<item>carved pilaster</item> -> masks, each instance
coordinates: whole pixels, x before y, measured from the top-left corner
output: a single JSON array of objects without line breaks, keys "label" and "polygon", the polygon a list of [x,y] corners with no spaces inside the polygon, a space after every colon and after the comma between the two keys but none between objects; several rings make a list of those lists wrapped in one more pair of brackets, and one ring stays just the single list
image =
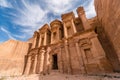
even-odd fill
[{"label": "carved pilaster", "polygon": [[77,53],[78,58],[81,71],[81,73],[86,73],[84,61],[82,55],[82,53],[79,46],[78,42],[75,43],[76,47]]},{"label": "carved pilaster", "polygon": [[37,75],[38,74],[40,70],[40,64],[41,60],[40,62],[41,56],[41,54],[39,52],[37,55],[37,60],[36,71]]},{"label": "carved pilaster", "polygon": [[30,74],[34,73],[33,72],[34,66],[34,55],[31,55],[31,60],[30,58],[31,62],[29,73]]},{"label": "carved pilaster", "polygon": [[41,73],[42,73],[44,68],[42,67],[44,67],[44,63],[45,51],[43,48],[40,52],[41,56],[40,61],[40,70],[39,68],[40,72]]},{"label": "carved pilaster", "polygon": [[37,60],[37,55],[35,55],[34,64],[33,63],[34,66],[33,71],[34,75],[36,72]]},{"label": "carved pilaster", "polygon": [[62,53],[63,55],[62,50],[60,46],[60,54],[59,52],[60,56],[60,65],[61,67],[60,72],[63,73],[64,72],[63,68],[64,70],[63,65],[64,65],[63,62],[63,58]]},{"label": "carved pilaster", "polygon": [[75,34],[77,31],[73,20],[71,21],[73,28]]},{"label": "carved pilaster", "polygon": [[44,45],[47,45],[47,32],[45,32],[45,34],[44,38],[45,36],[44,41]]},{"label": "carved pilaster", "polygon": [[68,70],[68,74],[72,74],[72,71],[70,59],[70,55],[68,45],[67,41],[65,41],[65,46],[64,44],[65,48],[66,55],[67,61],[67,65],[68,67],[67,66]]},{"label": "carved pilaster", "polygon": [[49,68],[50,64],[49,57],[50,59],[49,51],[48,49],[46,53],[44,53],[44,63],[43,67],[44,65],[43,70],[43,74],[49,74]]}]

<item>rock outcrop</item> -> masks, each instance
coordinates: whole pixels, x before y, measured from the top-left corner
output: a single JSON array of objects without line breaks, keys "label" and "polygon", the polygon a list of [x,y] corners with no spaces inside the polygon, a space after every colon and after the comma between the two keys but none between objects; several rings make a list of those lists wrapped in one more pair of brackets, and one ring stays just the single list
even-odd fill
[{"label": "rock outcrop", "polygon": [[24,57],[26,53],[27,55],[28,47],[28,43],[27,42],[23,42],[14,40],[9,40],[5,42],[0,44],[0,76],[1,74],[4,75],[17,75],[22,73],[23,69],[24,61]]},{"label": "rock outcrop", "polygon": [[[100,35],[103,35],[104,37],[104,42],[103,40],[101,41],[104,45],[104,43],[107,44],[103,46],[105,50],[106,48],[107,52],[106,52],[111,62],[115,62],[112,64],[117,66],[115,67],[118,68],[120,67],[119,61],[120,63],[120,0],[95,0],[95,8],[97,13],[98,25],[102,27],[104,32]],[[120,70],[117,69],[116,71],[120,71]],[[105,37],[107,38],[105,42]],[[110,42],[108,41],[109,39],[110,41]],[[104,33],[106,34],[103,34]]]}]

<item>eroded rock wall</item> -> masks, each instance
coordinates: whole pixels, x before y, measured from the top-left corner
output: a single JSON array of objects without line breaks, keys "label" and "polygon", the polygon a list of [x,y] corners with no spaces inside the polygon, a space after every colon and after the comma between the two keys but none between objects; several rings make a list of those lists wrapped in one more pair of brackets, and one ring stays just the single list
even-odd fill
[{"label": "eroded rock wall", "polygon": [[19,74],[20,75],[22,73],[24,65],[24,57],[27,53],[28,49],[28,43],[27,42],[23,42],[14,40],[9,40],[5,42],[0,44],[0,75],[18,75]]},{"label": "eroded rock wall", "polygon": [[[120,0],[95,0],[95,7],[97,14],[98,23],[100,24],[97,24],[103,28],[105,32],[101,34],[103,39],[105,39],[100,41],[104,43],[101,44],[105,45],[103,46],[105,50],[106,49],[108,57],[110,58],[113,63],[113,65],[116,65],[117,64],[116,68],[119,68],[120,64],[119,65],[120,57]],[[117,61],[113,61],[118,58],[119,61],[115,60]],[[116,70],[120,71],[120,70],[116,69]],[[113,55],[114,57],[114,58],[112,57]],[[106,37],[107,39],[104,38]],[[111,46],[112,48],[109,47]],[[116,59],[115,57],[116,54]]]}]

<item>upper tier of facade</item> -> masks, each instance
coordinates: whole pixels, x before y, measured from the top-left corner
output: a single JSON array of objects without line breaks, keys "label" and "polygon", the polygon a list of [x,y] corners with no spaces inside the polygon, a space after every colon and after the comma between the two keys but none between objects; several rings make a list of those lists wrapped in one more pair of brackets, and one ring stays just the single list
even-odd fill
[{"label": "upper tier of facade", "polygon": [[77,11],[78,17],[75,17],[74,13],[72,12],[66,13],[61,15],[61,20],[63,21],[61,21],[57,19],[51,22],[50,25],[50,26],[47,24],[43,25],[38,31],[35,31],[33,37],[30,39],[29,40],[30,43],[32,43],[32,47],[30,48],[34,49],[32,48],[37,48],[41,46],[45,46],[47,45],[59,43],[61,40],[70,38],[71,37],[79,33],[82,33],[93,28],[91,26],[89,23],[87,18],[86,17],[85,12],[83,8],[84,7],[78,7],[76,11]]}]

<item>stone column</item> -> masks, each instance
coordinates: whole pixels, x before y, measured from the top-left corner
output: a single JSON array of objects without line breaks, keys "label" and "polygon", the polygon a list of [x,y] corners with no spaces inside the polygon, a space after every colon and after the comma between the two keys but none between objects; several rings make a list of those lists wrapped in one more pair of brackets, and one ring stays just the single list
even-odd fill
[{"label": "stone column", "polygon": [[41,45],[41,37],[40,35],[39,40],[38,47],[42,46]]},{"label": "stone column", "polygon": [[37,32],[34,32],[34,36],[33,37],[34,39],[32,44],[32,48],[35,48],[36,46],[37,34]]},{"label": "stone column", "polygon": [[49,75],[50,71],[50,53],[49,55],[50,51],[48,51],[47,54],[47,72]]},{"label": "stone column", "polygon": [[68,68],[67,66],[68,70],[68,74],[72,74],[72,72],[70,60],[70,56],[69,53],[70,55],[68,45],[67,41],[65,41],[65,50],[66,54],[67,64]]},{"label": "stone column", "polygon": [[36,70],[37,62],[37,55],[35,55],[34,65],[33,72],[35,74],[36,74]]},{"label": "stone column", "polygon": [[66,23],[63,23],[64,25],[63,24],[64,28],[64,34],[65,38],[69,37],[67,35],[67,30],[65,24]]},{"label": "stone column", "polygon": [[30,67],[31,63],[31,56],[28,56],[28,60],[27,63],[24,74],[29,74]]},{"label": "stone column", "polygon": [[50,63],[49,62],[49,54],[48,50],[45,54],[44,52],[44,61],[43,70],[43,74],[49,73],[48,72],[48,68]]},{"label": "stone column", "polygon": [[78,42],[75,43],[76,46],[77,54],[80,66],[81,72],[82,73],[86,73],[84,61],[83,59],[81,50],[80,50]]},{"label": "stone column", "polygon": [[74,22],[72,18],[72,21],[71,21],[74,33],[78,32],[77,31],[74,23],[72,22]]},{"label": "stone column", "polygon": [[53,32],[51,32],[51,45],[53,42]]},{"label": "stone column", "polygon": [[30,67],[29,74],[33,74],[34,65],[35,59],[34,55],[32,55],[31,58],[31,63]]},{"label": "stone column", "polygon": [[60,35],[59,31],[60,31],[58,27],[57,29],[57,36],[56,40],[60,40]]},{"label": "stone column", "polygon": [[42,45],[47,45],[47,32],[45,32],[44,40],[44,44]]},{"label": "stone column", "polygon": [[47,53],[44,53],[44,58],[43,62],[44,60],[43,65],[43,74],[46,74],[46,63]]},{"label": "stone column", "polygon": [[45,52],[43,49],[41,53],[40,64],[40,70],[39,68],[41,74],[43,71],[44,60],[44,56]]},{"label": "stone column", "polygon": [[37,60],[36,71],[37,75],[39,73],[40,65],[41,54],[39,53],[37,56]]},{"label": "stone column", "polygon": [[60,72],[63,73],[64,72],[63,69],[63,58],[62,53],[63,55],[62,50],[60,46],[60,54],[59,52],[60,56],[60,64],[61,68]]},{"label": "stone column", "polygon": [[91,27],[86,17],[85,12],[83,8],[84,7],[80,7],[77,9],[77,13],[82,22],[84,29],[87,30],[91,28]]}]

